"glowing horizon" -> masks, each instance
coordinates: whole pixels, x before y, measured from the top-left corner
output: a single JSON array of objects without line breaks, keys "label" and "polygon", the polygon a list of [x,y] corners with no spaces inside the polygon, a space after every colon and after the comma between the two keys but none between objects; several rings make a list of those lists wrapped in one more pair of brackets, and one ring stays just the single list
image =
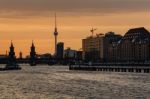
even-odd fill
[{"label": "glowing horizon", "polygon": [[65,48],[70,47],[77,50],[81,48],[82,39],[90,35],[91,35],[90,30],[93,27],[98,29],[95,33],[105,33],[111,31],[115,32],[115,33],[124,35],[130,28],[139,27],[144,27],[150,31],[150,21],[149,23],[150,17],[150,1],[146,0],[140,1],[142,0],[121,0],[123,1],[117,0],[85,0],[79,0],[75,1],[69,0],[44,0],[46,1],[40,0],[11,0],[13,1],[7,0],[0,0],[0,54],[5,54],[7,49],[9,51],[10,41],[13,40],[15,48],[16,54],[18,57],[19,52],[22,51],[24,56],[28,55],[29,53],[32,40],[34,40],[36,48],[37,53],[41,54],[44,53],[54,53],[54,38],[53,34],[54,30],[54,15],[55,11],[57,12],[58,26],[58,33],[59,31],[58,40],[60,42],[65,42]]}]

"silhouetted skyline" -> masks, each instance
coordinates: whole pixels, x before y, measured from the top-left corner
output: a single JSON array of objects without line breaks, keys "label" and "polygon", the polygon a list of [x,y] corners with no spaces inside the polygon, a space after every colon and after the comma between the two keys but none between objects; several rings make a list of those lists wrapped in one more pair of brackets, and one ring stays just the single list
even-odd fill
[{"label": "silhouetted skyline", "polygon": [[124,34],[128,28],[140,27],[142,26],[150,30],[150,5],[149,7],[150,1],[148,0],[74,0],[76,1],[68,0],[11,0],[13,1],[7,0],[0,0],[0,39],[0,54],[5,54],[9,47],[9,43],[11,39],[12,39],[16,48],[16,53],[18,57],[19,52],[22,51],[24,56],[25,55],[29,54],[29,50],[32,39],[34,39],[37,49],[37,53],[54,53],[54,38],[53,34],[54,30],[54,13],[57,12],[57,18],[59,22],[58,25],[60,35],[59,36],[59,41],[63,41],[65,44],[65,48],[70,47],[77,50],[81,48],[81,39],[82,39],[90,35],[90,29],[93,27],[99,29],[94,33],[104,33],[112,31],[118,34]]}]

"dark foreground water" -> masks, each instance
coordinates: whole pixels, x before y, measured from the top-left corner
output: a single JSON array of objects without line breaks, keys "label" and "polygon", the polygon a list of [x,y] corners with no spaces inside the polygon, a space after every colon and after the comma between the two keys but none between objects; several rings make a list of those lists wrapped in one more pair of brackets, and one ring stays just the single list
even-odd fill
[{"label": "dark foreground water", "polygon": [[0,72],[0,99],[53,99],[150,99],[150,74],[146,74],[138,73],[140,74],[132,73],[117,73],[113,72],[111,73],[107,72],[83,71],[70,71],[69,72],[68,67],[56,66],[58,67],[42,66],[33,67],[27,66],[22,66],[23,69],[20,71],[10,71]]}]

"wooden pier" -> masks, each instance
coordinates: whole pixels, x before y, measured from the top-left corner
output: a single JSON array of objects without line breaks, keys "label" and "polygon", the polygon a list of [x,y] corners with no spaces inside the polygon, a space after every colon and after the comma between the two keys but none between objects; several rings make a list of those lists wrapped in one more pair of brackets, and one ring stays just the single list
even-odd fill
[{"label": "wooden pier", "polygon": [[101,65],[103,64],[99,65],[87,65],[83,64],[85,65],[77,64],[79,65],[71,65],[69,66],[69,70],[76,70],[91,71],[96,71],[111,72],[127,72],[142,73],[150,73],[150,65],[144,65],[146,66],[142,65],[144,66],[138,65],[134,65],[128,64],[124,65],[126,64],[118,66],[117,66],[113,64],[113,65],[108,64],[106,65],[107,64],[103,65],[105,64]]}]

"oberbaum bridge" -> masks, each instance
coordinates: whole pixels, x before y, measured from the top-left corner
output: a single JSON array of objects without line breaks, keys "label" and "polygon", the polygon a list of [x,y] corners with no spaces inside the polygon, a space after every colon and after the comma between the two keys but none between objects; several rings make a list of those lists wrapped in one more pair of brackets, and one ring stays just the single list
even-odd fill
[{"label": "oberbaum bridge", "polygon": [[0,60],[0,64],[5,64],[7,65],[3,68],[0,68],[0,71],[9,70],[19,70],[22,68],[18,65],[21,64],[30,64],[30,66],[36,66],[38,64],[45,64],[52,65],[52,61],[51,57],[46,58],[42,59],[37,58],[37,55],[35,49],[34,43],[32,41],[32,44],[30,52],[30,57],[25,58],[19,57],[21,58],[16,58],[15,53],[14,46],[12,42],[11,43],[9,50],[9,54],[8,55],[7,54],[5,58],[1,58]]}]

